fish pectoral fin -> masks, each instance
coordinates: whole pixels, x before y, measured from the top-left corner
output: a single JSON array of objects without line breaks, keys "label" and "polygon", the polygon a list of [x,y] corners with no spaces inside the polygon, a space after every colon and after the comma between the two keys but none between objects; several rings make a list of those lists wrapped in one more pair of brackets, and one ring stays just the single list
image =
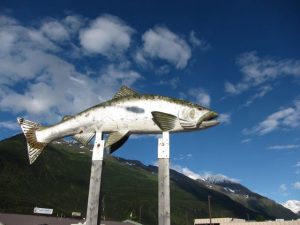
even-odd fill
[{"label": "fish pectoral fin", "polygon": [[95,131],[91,129],[89,130],[87,130],[82,133],[79,133],[71,137],[75,140],[80,143],[84,145],[87,145],[92,139],[95,135]]},{"label": "fish pectoral fin", "polygon": [[176,116],[169,114],[157,111],[154,111],[152,112],[153,120],[158,126],[162,131],[167,131],[172,130],[175,126],[177,118]]},{"label": "fish pectoral fin", "polygon": [[118,131],[110,133],[106,142],[105,143],[105,148],[108,148],[110,153],[112,153],[122,146],[128,139],[130,135],[128,130],[120,130],[122,131]]},{"label": "fish pectoral fin", "polygon": [[135,91],[131,89],[126,86],[122,86],[118,92],[114,95],[113,99],[121,97],[130,96],[136,96],[141,95]]}]

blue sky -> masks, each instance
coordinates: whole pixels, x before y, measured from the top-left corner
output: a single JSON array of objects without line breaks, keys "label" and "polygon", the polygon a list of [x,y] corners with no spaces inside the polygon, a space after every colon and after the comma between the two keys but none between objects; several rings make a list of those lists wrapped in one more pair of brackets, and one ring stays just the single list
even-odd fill
[{"label": "blue sky", "polygon": [[[193,177],[216,175],[230,179],[237,180],[254,191],[280,202],[291,199],[300,200],[300,32],[299,28],[300,16],[300,3],[295,1],[133,1],[26,1],[26,4],[13,0],[3,0],[0,4],[0,139],[6,138],[21,131],[14,120],[18,115],[43,124],[52,124],[60,121],[63,115],[74,114],[88,107],[111,98],[123,83],[142,93],[150,93],[182,98],[207,106],[220,113],[221,125],[204,131],[199,132],[171,135],[171,160],[173,168]],[[133,137],[115,154],[122,157],[139,160],[147,164],[155,164],[157,153],[157,137]]]}]

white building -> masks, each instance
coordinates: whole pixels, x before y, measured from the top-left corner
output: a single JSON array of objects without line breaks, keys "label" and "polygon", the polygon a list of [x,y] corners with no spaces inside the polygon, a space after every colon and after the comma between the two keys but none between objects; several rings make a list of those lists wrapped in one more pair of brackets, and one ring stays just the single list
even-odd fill
[{"label": "white building", "polygon": [[[287,221],[279,219],[280,220],[272,221],[257,222],[255,221],[245,221],[244,219],[230,218],[212,218],[211,221],[211,225],[300,225],[300,220],[293,220]],[[195,219],[194,221],[194,225],[210,225],[210,219]]]}]

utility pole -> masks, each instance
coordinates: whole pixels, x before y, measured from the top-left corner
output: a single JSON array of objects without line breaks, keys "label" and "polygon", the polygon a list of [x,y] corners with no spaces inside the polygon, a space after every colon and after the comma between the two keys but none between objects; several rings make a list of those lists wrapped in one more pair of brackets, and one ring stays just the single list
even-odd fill
[{"label": "utility pole", "polygon": [[212,196],[208,195],[208,203],[209,213],[210,225],[212,225],[211,216],[211,203],[210,199],[211,201],[211,197]]},{"label": "utility pole", "polygon": [[105,215],[105,196],[104,194],[102,201],[102,208],[103,220],[105,221],[106,220]]},{"label": "utility pole", "polygon": [[141,224],[142,220],[142,206],[143,208],[142,204],[139,208],[139,221]]},{"label": "utility pole", "polygon": [[185,213],[186,225],[190,224],[188,222],[188,213],[186,211]]}]

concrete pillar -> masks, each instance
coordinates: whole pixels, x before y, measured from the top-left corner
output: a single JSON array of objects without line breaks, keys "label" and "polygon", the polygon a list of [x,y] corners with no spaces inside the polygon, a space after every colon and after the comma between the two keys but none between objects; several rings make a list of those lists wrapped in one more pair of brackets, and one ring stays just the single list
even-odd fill
[{"label": "concrete pillar", "polygon": [[169,164],[170,147],[169,144],[169,132],[163,132],[162,138],[159,138],[158,143],[158,165],[159,163],[158,172],[158,215],[159,225],[170,225],[170,185]]},{"label": "concrete pillar", "polygon": [[101,216],[99,216],[99,222],[98,219],[98,213],[100,194],[101,181],[102,169],[104,150],[105,142],[102,138],[102,134],[101,132],[97,132],[96,134],[95,141],[93,149],[92,161],[91,172],[90,181],[89,192],[87,210],[86,221],[86,225],[95,225],[100,224]]}]

